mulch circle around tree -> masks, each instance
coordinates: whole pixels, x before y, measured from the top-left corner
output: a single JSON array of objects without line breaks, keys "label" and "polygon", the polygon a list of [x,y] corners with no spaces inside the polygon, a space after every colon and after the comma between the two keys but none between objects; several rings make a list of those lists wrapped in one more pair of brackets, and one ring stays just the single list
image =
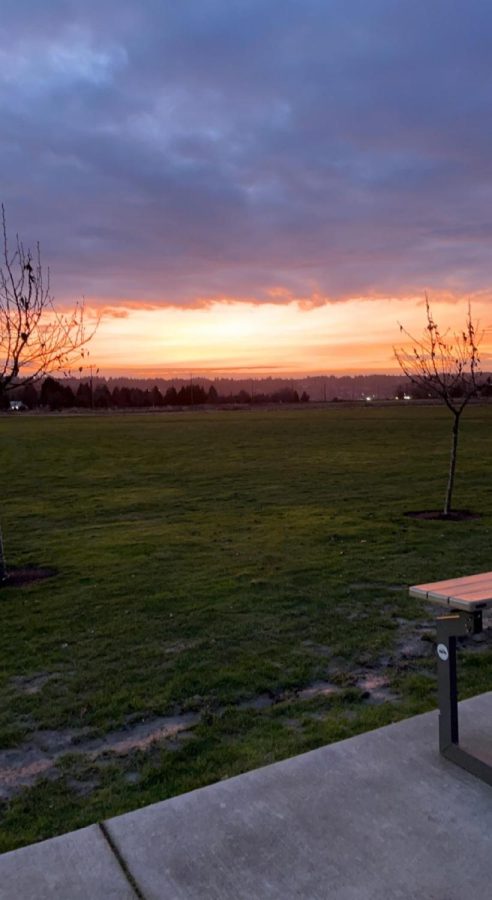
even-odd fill
[{"label": "mulch circle around tree", "polygon": [[446,514],[441,510],[421,510],[419,511],[408,511],[404,513],[405,516],[411,518],[425,520],[431,520],[450,521],[457,522],[481,518],[483,514],[467,510],[453,510]]},{"label": "mulch circle around tree", "polygon": [[7,576],[3,581],[0,581],[0,588],[7,587],[16,587],[53,577],[59,573],[55,568],[44,567],[32,565],[33,566],[17,567],[9,568]]}]

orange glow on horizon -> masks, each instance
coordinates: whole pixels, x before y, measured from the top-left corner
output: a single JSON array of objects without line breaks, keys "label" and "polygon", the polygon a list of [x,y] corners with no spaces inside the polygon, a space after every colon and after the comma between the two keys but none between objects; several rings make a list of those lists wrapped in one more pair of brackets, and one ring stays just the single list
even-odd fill
[{"label": "orange glow on horizon", "polygon": [[[393,346],[402,344],[399,321],[417,338],[422,334],[425,322],[423,299],[402,299],[356,299],[306,307],[304,303],[294,301],[285,303],[215,302],[196,308],[139,306],[135,303],[107,308],[90,348],[91,358],[104,375],[131,375],[140,377],[190,375],[268,375],[351,374],[367,372],[391,373],[400,371],[393,357]],[[492,316],[487,297],[473,301],[472,314],[484,334],[481,346],[482,369],[492,369]],[[463,326],[466,314],[466,303],[446,300],[433,305],[435,317],[442,327],[458,331]]]}]

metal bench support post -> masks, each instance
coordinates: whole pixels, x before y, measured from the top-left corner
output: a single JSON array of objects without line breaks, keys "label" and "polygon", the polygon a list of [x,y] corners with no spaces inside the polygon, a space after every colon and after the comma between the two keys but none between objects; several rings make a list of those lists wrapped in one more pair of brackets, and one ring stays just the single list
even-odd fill
[{"label": "metal bench support post", "polygon": [[439,705],[439,745],[441,754],[492,786],[492,766],[463,749],[459,744],[458,703],[456,659],[456,638],[482,632],[482,614],[480,610],[469,612],[454,609],[453,612],[437,618],[438,691]]},{"label": "metal bench support post", "polygon": [[437,620],[438,687],[439,715],[439,746],[442,754],[450,745],[459,743],[457,696],[456,649],[456,636],[464,633],[461,614],[457,613],[440,617]]}]

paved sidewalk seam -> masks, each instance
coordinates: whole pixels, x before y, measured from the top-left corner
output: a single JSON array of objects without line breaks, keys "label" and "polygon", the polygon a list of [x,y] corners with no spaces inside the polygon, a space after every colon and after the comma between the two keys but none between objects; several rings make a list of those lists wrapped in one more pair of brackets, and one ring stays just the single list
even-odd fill
[{"label": "paved sidewalk seam", "polygon": [[145,896],[139,886],[122,855],[110,835],[103,821],[99,823],[97,823],[101,833],[107,844],[112,854],[115,858],[125,877],[136,896],[140,900],[146,900]]}]

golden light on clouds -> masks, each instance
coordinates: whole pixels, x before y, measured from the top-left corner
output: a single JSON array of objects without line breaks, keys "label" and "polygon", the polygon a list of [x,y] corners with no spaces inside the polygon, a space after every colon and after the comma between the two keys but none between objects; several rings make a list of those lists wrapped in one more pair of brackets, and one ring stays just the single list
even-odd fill
[{"label": "golden light on clouds", "polygon": [[[91,356],[105,375],[120,373],[150,375],[181,373],[240,372],[246,369],[259,374],[273,370],[279,374],[389,372],[397,370],[393,356],[393,346],[400,343],[399,321],[416,336],[421,335],[425,322],[423,298],[404,299],[356,299],[306,308],[304,304],[295,302],[258,304],[239,302],[215,302],[200,308],[182,309],[177,307],[141,308],[136,303],[126,308],[107,309],[91,346]],[[434,304],[434,313],[439,324],[452,330],[462,327],[466,313],[466,303],[442,301]],[[473,315],[485,332],[482,357],[485,365],[492,351],[492,316],[487,298],[478,298],[473,304]]]}]

